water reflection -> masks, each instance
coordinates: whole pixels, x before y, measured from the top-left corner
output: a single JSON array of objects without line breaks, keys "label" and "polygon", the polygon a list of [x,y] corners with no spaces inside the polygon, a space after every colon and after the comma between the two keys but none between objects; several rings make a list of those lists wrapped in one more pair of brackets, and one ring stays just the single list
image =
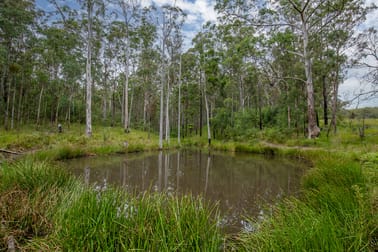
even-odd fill
[{"label": "water reflection", "polygon": [[305,165],[291,160],[260,156],[246,155],[239,154],[235,155],[220,153],[210,153],[198,151],[178,151],[176,152],[168,152],[129,154],[122,156],[98,157],[72,160],[65,163],[68,169],[75,174],[84,178],[85,183],[100,186],[104,186],[108,183],[117,185],[130,191],[141,192],[150,190],[172,194],[176,193],[180,195],[185,194],[202,195],[207,199],[214,202],[219,202],[220,210],[225,217],[221,222],[231,232],[239,230],[244,222],[243,216],[252,216],[257,219],[266,214],[266,209],[262,208],[268,203],[272,204],[286,195],[292,195],[298,192],[300,178],[304,170]]}]

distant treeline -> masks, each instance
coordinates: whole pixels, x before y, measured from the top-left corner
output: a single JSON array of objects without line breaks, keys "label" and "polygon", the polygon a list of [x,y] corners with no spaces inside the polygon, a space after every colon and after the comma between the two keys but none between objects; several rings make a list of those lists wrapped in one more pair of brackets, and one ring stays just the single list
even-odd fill
[{"label": "distant treeline", "polygon": [[378,107],[365,107],[367,108],[363,108],[355,109],[345,110],[345,115],[349,118],[360,118],[364,117],[365,118],[378,119]]}]

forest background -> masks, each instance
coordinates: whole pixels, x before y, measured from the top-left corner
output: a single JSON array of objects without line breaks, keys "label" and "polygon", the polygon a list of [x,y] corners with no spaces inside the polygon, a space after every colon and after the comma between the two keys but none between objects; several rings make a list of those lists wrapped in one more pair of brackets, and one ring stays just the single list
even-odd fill
[{"label": "forest background", "polygon": [[[215,1],[214,7],[219,20],[206,22],[194,36],[190,46],[186,43],[185,32],[189,29],[187,22],[192,16],[179,7],[180,1],[159,6],[152,2],[127,0],[89,0],[69,1],[49,0],[47,6],[41,6],[41,2],[28,0],[16,1],[4,0],[0,5],[0,115],[0,122],[5,130],[18,128],[24,125],[56,125],[60,123],[67,127],[72,123],[85,123],[87,136],[92,135],[92,122],[106,126],[122,126],[127,133],[132,128],[159,133],[159,147],[165,141],[169,143],[171,136],[180,138],[206,133],[210,144],[211,138],[236,139],[254,138],[261,129],[272,128],[289,135],[305,136],[311,138],[318,136],[321,129],[328,134],[337,131],[338,116],[342,116],[342,108],[363,99],[377,99],[377,29],[366,26],[366,17],[376,9],[375,5],[355,0],[323,1]],[[340,100],[339,87],[346,77],[346,70],[353,67],[364,73],[360,80],[367,88],[347,101]]]}]

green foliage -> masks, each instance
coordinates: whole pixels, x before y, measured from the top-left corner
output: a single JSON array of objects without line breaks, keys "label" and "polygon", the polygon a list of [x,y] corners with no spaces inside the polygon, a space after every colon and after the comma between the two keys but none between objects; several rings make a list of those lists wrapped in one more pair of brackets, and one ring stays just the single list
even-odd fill
[{"label": "green foliage", "polygon": [[342,156],[334,157],[328,155],[319,161],[316,165],[305,177],[303,181],[303,194],[301,200],[291,198],[285,201],[277,207],[272,216],[267,218],[261,223],[257,223],[258,229],[257,233],[246,233],[241,235],[238,249],[246,251],[368,251],[372,237],[376,231],[376,221],[373,217],[372,206],[369,201],[371,193],[366,189],[365,178],[358,164]]},{"label": "green foliage", "polygon": [[153,251],[217,251],[223,242],[221,233],[217,225],[218,213],[216,207],[212,208],[201,199],[190,196],[180,197],[158,194],[130,195],[123,191],[105,187],[97,189],[86,187],[60,169],[56,168],[45,162],[34,162],[29,159],[12,164],[5,165],[0,171],[0,209],[3,220],[0,232],[0,250],[5,250],[7,245],[6,241],[11,235],[16,239],[18,248],[25,250],[101,251],[116,251],[134,249]]},{"label": "green foliage", "polygon": [[58,168],[53,168],[46,162],[36,162],[29,158],[28,159],[22,160],[13,164],[6,164],[0,171],[1,180],[0,187],[1,191],[11,188],[16,188],[30,193],[37,190],[48,191],[54,187],[62,187],[70,185],[72,182],[70,176],[62,170]]},{"label": "green foliage", "polygon": [[28,159],[11,164],[4,164],[0,170],[0,211],[2,218],[2,226],[0,230],[0,250],[5,251],[7,247],[7,240],[11,235],[16,240],[17,244],[26,244],[32,239],[37,239],[45,236],[53,232],[54,227],[52,217],[61,199],[62,193],[62,188],[74,188],[76,181],[61,169],[53,167],[45,162],[35,162]]},{"label": "green foliage", "polygon": [[157,194],[149,195],[145,194],[139,197],[131,197],[123,192],[110,189],[111,190],[99,191],[87,190],[80,192],[80,196],[61,210],[58,221],[60,228],[58,232],[58,239],[62,241],[63,250],[78,251],[91,251],[95,250],[108,251],[116,251],[134,249],[163,251],[174,251],[178,250],[191,251],[212,251],[217,250],[221,243],[220,233],[213,220],[211,211],[206,210],[201,200],[190,197],[184,197],[180,199],[175,197],[169,197]]}]

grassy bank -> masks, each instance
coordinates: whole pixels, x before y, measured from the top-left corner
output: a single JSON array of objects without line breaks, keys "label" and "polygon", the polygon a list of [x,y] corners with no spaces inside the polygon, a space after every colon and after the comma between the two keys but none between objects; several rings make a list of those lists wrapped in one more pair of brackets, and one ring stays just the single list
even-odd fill
[{"label": "grassy bank", "polygon": [[[327,137],[324,133],[319,139],[310,140],[299,137],[275,138],[271,132],[264,132],[259,139],[246,139],[242,142],[214,140],[210,148],[216,150],[288,156],[310,160],[313,166],[303,179],[301,197],[287,199],[276,206],[271,216],[266,216],[263,221],[251,218],[250,223],[258,231],[251,233],[242,233],[230,239],[220,232],[216,225],[216,209],[208,208],[201,199],[168,197],[159,194],[138,196],[130,195],[113,188],[97,191],[83,185],[43,160],[57,160],[92,155],[104,155],[140,151],[158,150],[158,137],[138,130],[126,135],[121,128],[94,128],[94,134],[90,139],[84,136],[82,126],[74,126],[58,135],[53,129],[42,131],[26,130],[10,132],[0,135],[0,148],[27,153],[25,160],[3,165],[0,169],[0,206],[2,218],[0,233],[0,251],[5,249],[10,237],[14,237],[16,246],[24,250],[41,251],[62,250],[76,251],[140,249],[146,251],[218,251],[223,249],[241,251],[376,251],[378,242],[378,147],[376,139],[378,132],[378,121],[367,121],[366,136],[361,138],[358,133],[358,123],[346,123],[338,135]],[[181,147],[208,148],[206,137],[192,137],[183,139]],[[180,147],[173,138],[168,148]]]},{"label": "grassy bank", "polygon": [[2,226],[0,232],[0,251],[6,250],[10,239],[14,239],[17,247],[23,250],[44,251],[125,251],[129,250],[156,251],[218,251],[222,245],[222,237],[219,229],[216,224],[217,216],[216,208],[212,208],[204,204],[203,200],[189,196],[181,198],[157,194],[134,196],[113,188],[101,188],[96,190],[85,186],[62,171],[44,162],[32,162],[27,160],[4,166],[0,172],[0,206],[2,218]]},{"label": "grassy bank", "polygon": [[377,169],[378,165],[376,153],[363,157],[363,166],[345,156],[335,156],[335,154],[328,154],[315,161],[316,168],[311,170],[303,179],[302,195],[299,199],[291,198],[287,199],[276,208],[271,216],[262,222],[251,221],[258,229],[257,233],[241,234],[235,245],[242,251],[376,251],[378,236],[377,194],[376,194],[378,174]]},{"label": "grassy bank", "polygon": [[[86,137],[83,126],[79,125],[73,125],[68,129],[64,129],[63,133],[58,133],[55,128],[49,127],[44,127],[36,130],[31,127],[7,132],[0,133],[0,148],[33,156],[38,160],[59,160],[96,155],[106,155],[118,153],[119,154],[131,152],[158,150],[158,139],[156,135],[140,131],[133,131],[126,135],[121,127],[93,127],[93,133],[91,137]],[[174,147],[174,141],[171,146]]]}]

